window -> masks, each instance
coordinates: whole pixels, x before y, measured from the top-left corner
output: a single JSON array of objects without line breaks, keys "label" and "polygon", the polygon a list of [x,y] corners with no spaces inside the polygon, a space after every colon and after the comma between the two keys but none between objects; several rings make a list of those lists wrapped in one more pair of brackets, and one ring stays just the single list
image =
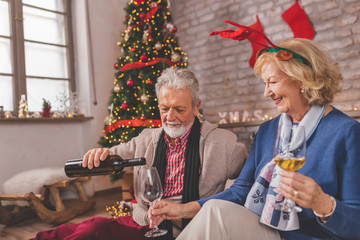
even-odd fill
[{"label": "window", "polygon": [[56,102],[58,96],[69,96],[71,91],[75,91],[74,78],[73,49],[72,45],[70,0],[0,0],[0,7],[0,105],[4,105],[4,110],[17,112],[18,104],[21,94],[26,94],[29,111],[41,111],[42,105],[42,98],[49,99],[53,106],[52,110],[60,110],[61,106],[57,106]]}]

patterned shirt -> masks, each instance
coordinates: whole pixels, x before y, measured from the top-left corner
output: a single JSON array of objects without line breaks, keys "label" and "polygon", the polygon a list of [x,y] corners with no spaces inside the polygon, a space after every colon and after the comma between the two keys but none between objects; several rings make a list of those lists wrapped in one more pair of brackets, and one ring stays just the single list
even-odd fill
[{"label": "patterned shirt", "polygon": [[176,138],[175,146],[171,146],[170,137],[165,133],[165,140],[168,147],[166,152],[167,164],[165,174],[165,178],[164,197],[168,197],[181,195],[183,191],[184,172],[185,162],[185,155],[188,139],[191,129],[189,129],[186,133],[177,139]]}]

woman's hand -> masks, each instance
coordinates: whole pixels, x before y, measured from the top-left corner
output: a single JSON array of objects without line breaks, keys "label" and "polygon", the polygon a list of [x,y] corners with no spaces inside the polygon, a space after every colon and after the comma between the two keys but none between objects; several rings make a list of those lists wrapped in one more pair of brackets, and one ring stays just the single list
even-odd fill
[{"label": "woman's hand", "polygon": [[93,166],[97,167],[100,165],[100,161],[104,161],[106,158],[110,153],[110,151],[106,148],[96,148],[90,150],[84,155],[83,160],[83,164],[82,162],[83,167],[87,167],[90,169],[94,168],[93,167]]},{"label": "woman's hand", "polygon": [[283,177],[280,184],[280,191],[286,198],[290,199],[296,203],[300,206],[304,208],[309,208],[321,215],[325,215],[330,213],[333,209],[333,201],[328,194],[324,193],[322,189],[313,179],[302,174],[297,172],[291,172],[283,171],[279,174]]},{"label": "woman's hand", "polygon": [[149,208],[150,228],[154,228],[152,227],[157,226],[164,220],[172,220],[184,218],[193,218],[200,209],[202,207],[196,202],[191,202],[184,204],[175,203],[170,201],[162,200],[161,200],[152,207]]}]

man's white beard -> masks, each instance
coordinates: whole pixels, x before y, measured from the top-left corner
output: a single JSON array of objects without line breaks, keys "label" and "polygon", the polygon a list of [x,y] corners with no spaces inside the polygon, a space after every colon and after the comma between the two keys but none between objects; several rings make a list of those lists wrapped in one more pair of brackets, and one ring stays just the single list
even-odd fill
[{"label": "man's white beard", "polygon": [[181,126],[178,128],[171,128],[166,125],[169,124],[177,124],[179,123],[165,122],[167,123],[163,124],[163,128],[167,135],[169,135],[170,138],[177,138],[181,136],[187,132],[191,127],[193,123],[194,122],[189,123],[188,126],[184,126],[181,122]]}]

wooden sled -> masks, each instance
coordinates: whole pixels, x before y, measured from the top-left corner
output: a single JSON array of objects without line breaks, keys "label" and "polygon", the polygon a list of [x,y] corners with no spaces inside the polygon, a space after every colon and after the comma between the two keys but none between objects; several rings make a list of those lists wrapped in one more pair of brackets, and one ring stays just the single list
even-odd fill
[{"label": "wooden sled", "polygon": [[[83,177],[79,178],[60,181],[51,185],[45,185],[43,194],[34,194],[32,191],[23,195],[5,194],[0,195],[0,224],[9,225],[28,219],[37,215],[43,222],[54,224],[59,224],[67,221],[83,213],[92,208],[95,204],[94,198],[88,198],[86,195],[81,183],[90,179],[90,177]],[[79,198],[79,202],[70,208],[66,208],[60,196],[60,188],[66,188],[71,184],[75,185]],[[1,201],[6,201],[24,201],[28,202],[30,206],[26,207],[12,206],[2,206]],[[56,205],[54,210],[50,203],[50,196]]]}]

